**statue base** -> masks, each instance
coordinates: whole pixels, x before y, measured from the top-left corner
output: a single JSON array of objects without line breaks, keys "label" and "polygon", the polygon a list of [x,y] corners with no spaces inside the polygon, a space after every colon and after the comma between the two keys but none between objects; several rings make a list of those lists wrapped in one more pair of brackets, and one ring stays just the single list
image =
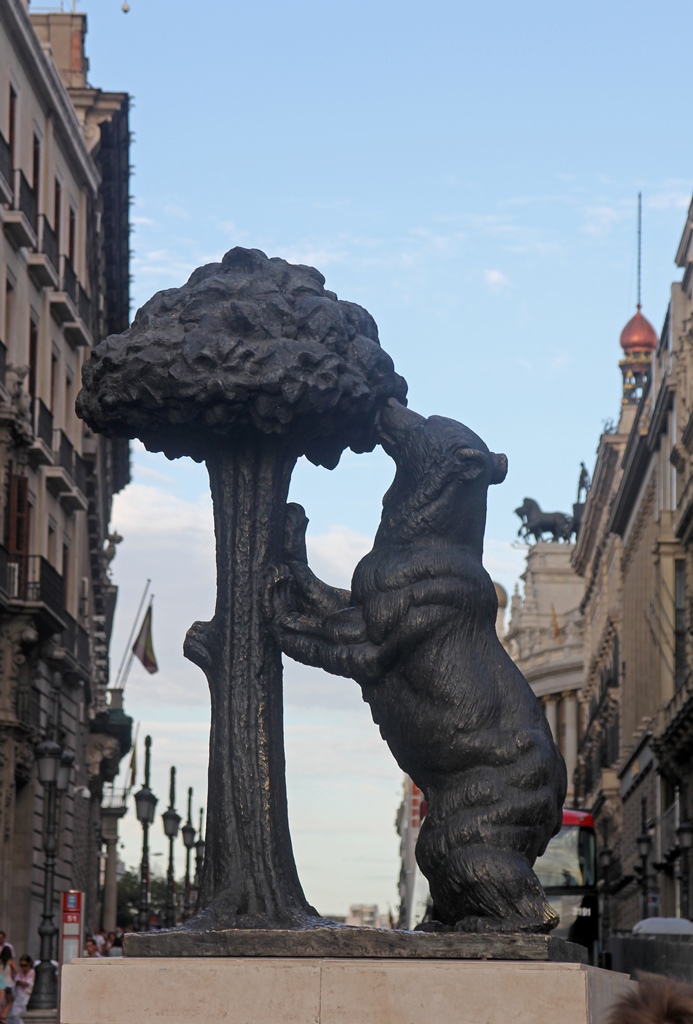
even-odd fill
[{"label": "statue base", "polygon": [[333,925],[302,929],[228,929],[199,932],[182,930],[129,934],[124,937],[124,956],[129,957],[279,957],[505,960],[587,963],[587,952],[584,947],[547,934],[435,932],[391,930]]},{"label": "statue base", "polygon": [[374,1024],[396,1021],[418,1024],[505,1024],[591,1024],[603,1021],[613,1001],[635,984],[626,976],[575,963],[508,961],[503,963],[466,960],[323,958],[140,958],[127,957],[110,959],[78,959],[63,968],[60,1024],[146,1024],[155,1019],[161,1024],[209,1024],[231,1020],[236,1024]]}]

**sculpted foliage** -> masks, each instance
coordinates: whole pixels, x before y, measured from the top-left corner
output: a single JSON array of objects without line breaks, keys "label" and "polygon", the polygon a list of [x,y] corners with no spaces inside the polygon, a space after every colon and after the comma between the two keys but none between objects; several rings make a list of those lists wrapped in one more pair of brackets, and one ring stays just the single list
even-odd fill
[{"label": "sculpted foliage", "polygon": [[346,445],[359,452],[374,448],[372,425],[375,409],[391,396],[404,400],[406,385],[379,343],[376,323],[367,311],[325,289],[323,276],[314,268],[293,265],[255,250],[236,248],[229,251],[220,262],[198,268],[183,287],[158,292],[139,310],[130,329],[99,344],[83,371],[83,388],[76,403],[78,412],[96,432],[141,439],[150,450],[162,451],[171,458],[186,454],[201,461],[214,441],[238,437],[249,431],[270,435],[291,435],[311,461],[333,469]]}]

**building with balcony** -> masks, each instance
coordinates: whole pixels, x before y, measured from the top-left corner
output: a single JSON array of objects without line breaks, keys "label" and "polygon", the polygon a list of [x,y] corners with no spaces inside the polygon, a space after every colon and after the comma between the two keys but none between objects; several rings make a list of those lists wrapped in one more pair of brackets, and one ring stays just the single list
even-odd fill
[{"label": "building with balcony", "polygon": [[93,436],[73,411],[83,365],[93,344],[109,332],[125,330],[129,319],[128,228],[129,137],[127,93],[105,93],[88,85],[85,51],[86,15],[62,13],[31,13],[25,0],[5,0],[0,6],[0,665],[0,895],[3,927],[19,950],[37,955],[43,884],[43,791],[37,777],[34,753],[38,742],[50,737],[76,756],[72,784],[60,799],[56,895],[69,887],[85,891],[87,928],[100,923],[99,880],[102,843],[101,794],[130,745],[130,719],[108,701],[108,649],[116,593],[108,572],[107,540],[112,496],[129,482],[128,443]]},{"label": "building with balcony", "polygon": [[[594,477],[572,563],[584,580],[585,665],[577,789],[581,805],[593,812],[604,845],[612,851],[613,863],[610,870],[611,917],[613,928],[630,928],[644,913],[689,917],[690,864],[680,827],[691,825],[688,797],[693,749],[687,735],[686,721],[693,720],[693,687],[691,683],[691,524],[693,520],[691,456],[693,452],[692,315],[693,222],[690,211],[676,259],[684,278],[672,285],[669,306],[660,337],[638,310],[621,333],[623,393],[619,422],[600,438]],[[638,848],[643,839],[650,852],[645,863]]]}]

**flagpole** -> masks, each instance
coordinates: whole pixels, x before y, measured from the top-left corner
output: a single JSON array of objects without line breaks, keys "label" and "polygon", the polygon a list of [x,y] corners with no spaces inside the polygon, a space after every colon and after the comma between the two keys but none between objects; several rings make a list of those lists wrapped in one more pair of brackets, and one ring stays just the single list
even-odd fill
[{"label": "flagpole", "polygon": [[[124,672],[121,681],[120,689],[124,689],[126,683],[129,676],[133,661],[135,656],[134,645],[130,649],[130,655]],[[154,595],[152,593],[145,615],[142,620],[143,624],[148,614],[153,606]],[[132,635],[130,639],[132,640]]]},{"label": "flagpole", "polygon": [[114,686],[113,689],[120,689],[119,684],[123,670],[128,654],[130,651],[141,612],[152,580],[147,578],[144,590],[135,618],[130,635],[125,648]]},{"label": "flagpole", "polygon": [[125,787],[126,795],[128,795],[133,787],[136,783],[136,779],[133,778],[136,767],[136,753],[140,724],[139,720],[135,726],[135,733],[132,742],[132,752],[129,765],[128,766],[128,780]]}]

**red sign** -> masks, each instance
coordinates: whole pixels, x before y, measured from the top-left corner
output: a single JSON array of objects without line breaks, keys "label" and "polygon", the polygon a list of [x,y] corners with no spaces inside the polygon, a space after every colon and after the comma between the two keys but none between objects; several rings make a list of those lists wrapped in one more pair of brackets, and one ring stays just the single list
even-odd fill
[{"label": "red sign", "polygon": [[60,964],[68,963],[73,959],[81,956],[84,944],[84,892],[71,890],[61,893],[61,916],[60,927],[59,960]]}]

